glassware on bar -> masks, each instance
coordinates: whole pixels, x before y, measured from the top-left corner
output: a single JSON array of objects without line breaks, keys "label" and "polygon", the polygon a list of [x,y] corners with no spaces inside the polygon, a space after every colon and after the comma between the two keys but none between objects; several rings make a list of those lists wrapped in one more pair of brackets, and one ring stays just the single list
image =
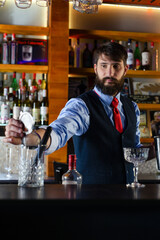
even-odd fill
[{"label": "glassware on bar", "polygon": [[73,9],[74,9],[82,13],[93,14],[93,13],[97,13],[98,11],[98,5],[93,5],[89,3],[85,3],[87,4],[81,2],[77,0],[73,0]]},{"label": "glassware on bar", "polygon": [[41,7],[49,7],[50,3],[50,0],[36,0],[36,4]]},{"label": "glassware on bar", "polygon": [[32,0],[15,0],[15,3],[18,8],[25,9],[30,7],[32,3]]},{"label": "glassware on bar", "polygon": [[125,186],[130,187],[136,188],[145,187],[145,185],[138,182],[138,166],[142,163],[148,159],[149,149],[150,148],[145,148],[141,147],[139,148],[123,148],[124,155],[124,159],[128,162],[131,163],[133,163],[134,178],[134,182]]}]

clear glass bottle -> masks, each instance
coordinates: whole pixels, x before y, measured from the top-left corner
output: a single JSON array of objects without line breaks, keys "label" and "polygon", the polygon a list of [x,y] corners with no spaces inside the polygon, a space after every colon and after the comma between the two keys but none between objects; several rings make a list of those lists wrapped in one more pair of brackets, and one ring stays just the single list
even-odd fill
[{"label": "clear glass bottle", "polygon": [[127,54],[128,55],[127,60],[128,69],[133,69],[134,63],[134,59],[132,47],[132,40],[130,39],[128,39]]},{"label": "clear glass bottle", "polygon": [[75,154],[71,154],[70,156],[69,154],[69,168],[67,172],[62,175],[62,184],[66,185],[69,184],[73,184],[75,185],[82,184],[82,176],[76,169],[76,156]]},{"label": "clear glass bottle", "polygon": [[44,89],[43,92],[43,99],[41,103],[40,110],[40,124],[43,125],[48,125],[48,103],[47,94],[47,90]]}]

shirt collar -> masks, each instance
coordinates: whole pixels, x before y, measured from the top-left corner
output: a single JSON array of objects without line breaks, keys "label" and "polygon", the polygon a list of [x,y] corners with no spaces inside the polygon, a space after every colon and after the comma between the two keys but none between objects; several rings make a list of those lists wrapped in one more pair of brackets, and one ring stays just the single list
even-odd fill
[{"label": "shirt collar", "polygon": [[[108,95],[104,94],[95,86],[93,90],[93,91],[97,92],[96,93],[101,99],[105,104],[110,105],[113,99],[113,96]],[[118,100],[119,102],[120,100],[120,93],[119,93],[115,96]]]}]

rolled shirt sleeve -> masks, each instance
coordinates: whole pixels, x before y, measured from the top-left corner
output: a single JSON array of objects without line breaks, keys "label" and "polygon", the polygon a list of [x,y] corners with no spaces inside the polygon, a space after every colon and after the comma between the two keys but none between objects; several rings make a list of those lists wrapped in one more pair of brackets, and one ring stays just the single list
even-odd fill
[{"label": "rolled shirt sleeve", "polygon": [[51,142],[50,147],[46,150],[45,154],[49,154],[55,151],[64,146],[69,139],[74,135],[78,135],[79,136],[83,134],[88,130],[90,118],[89,113],[89,111],[85,103],[82,99],[78,98],[73,98],[67,102],[65,106],[61,111],[57,119],[49,125],[53,128],[53,129],[51,133]]}]

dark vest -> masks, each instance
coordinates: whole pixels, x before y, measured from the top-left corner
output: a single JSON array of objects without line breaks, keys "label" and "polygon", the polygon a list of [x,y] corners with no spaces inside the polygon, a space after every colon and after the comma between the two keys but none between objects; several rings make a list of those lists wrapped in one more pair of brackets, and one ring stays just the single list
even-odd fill
[{"label": "dark vest", "polygon": [[77,157],[77,169],[82,175],[84,184],[116,184],[131,183],[133,180],[133,164],[129,163],[124,160],[123,151],[123,147],[135,147],[136,133],[136,116],[134,107],[130,99],[126,97],[121,96],[121,101],[123,105],[124,110],[127,122],[126,128],[122,134],[119,133],[113,125],[106,113],[106,112],[102,104],[97,95],[94,91],[90,91],[79,96],[86,104],[89,110],[90,114],[90,124],[88,129],[86,133],[81,136],[73,136],[74,146]]}]

